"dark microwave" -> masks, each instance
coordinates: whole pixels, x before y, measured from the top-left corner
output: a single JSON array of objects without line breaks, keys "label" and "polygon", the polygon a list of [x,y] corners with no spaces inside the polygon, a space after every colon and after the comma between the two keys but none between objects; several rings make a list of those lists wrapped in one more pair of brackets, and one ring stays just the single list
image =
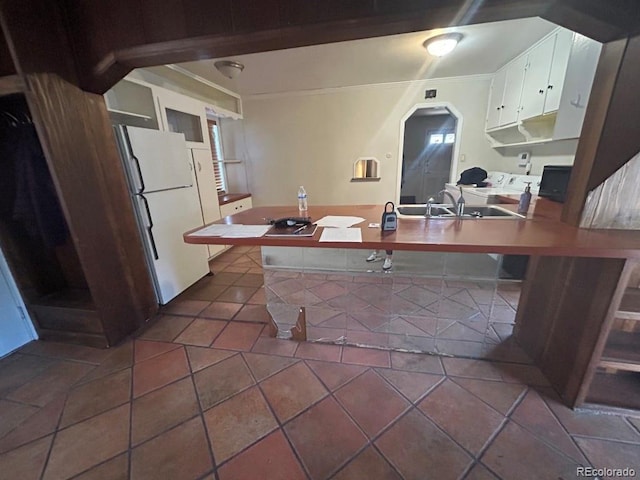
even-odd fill
[{"label": "dark microwave", "polygon": [[572,166],[544,166],[538,194],[540,197],[544,197],[557,202],[564,202],[567,192],[569,181],[571,174]]}]

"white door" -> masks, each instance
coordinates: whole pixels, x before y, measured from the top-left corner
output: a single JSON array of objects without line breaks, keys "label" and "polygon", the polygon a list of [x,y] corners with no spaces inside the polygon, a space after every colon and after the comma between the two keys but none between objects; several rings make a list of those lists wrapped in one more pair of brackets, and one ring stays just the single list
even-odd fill
[{"label": "white door", "polygon": [[2,251],[0,251],[0,357],[4,356],[28,342],[37,338],[36,333],[31,322],[27,316],[26,310],[19,295],[17,287],[5,261]]},{"label": "white door", "polygon": [[202,220],[199,198],[196,187],[176,189],[136,196],[141,212],[146,212],[145,198],[148,205],[148,218],[143,219],[148,249],[150,253],[153,272],[160,303],[164,305],[209,272],[207,246],[186,244],[183,239],[183,235],[186,231],[202,226]]},{"label": "white door", "polygon": [[154,130],[135,127],[124,127],[128,141],[128,160],[130,169],[133,173],[137,192],[150,192],[193,185],[189,163],[185,157],[186,143],[182,134],[167,132],[161,132]]},{"label": "white door", "polygon": [[551,36],[531,50],[528,56],[528,62],[523,86],[521,106],[520,119],[525,119],[537,116],[542,115],[546,96],[555,42],[555,36]]}]

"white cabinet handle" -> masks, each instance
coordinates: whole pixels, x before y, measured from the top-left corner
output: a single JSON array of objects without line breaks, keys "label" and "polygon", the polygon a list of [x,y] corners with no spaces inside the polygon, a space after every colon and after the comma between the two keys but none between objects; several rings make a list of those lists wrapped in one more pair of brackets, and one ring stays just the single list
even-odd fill
[{"label": "white cabinet handle", "polygon": [[198,172],[201,172],[202,171],[202,167],[200,162],[198,162]]}]

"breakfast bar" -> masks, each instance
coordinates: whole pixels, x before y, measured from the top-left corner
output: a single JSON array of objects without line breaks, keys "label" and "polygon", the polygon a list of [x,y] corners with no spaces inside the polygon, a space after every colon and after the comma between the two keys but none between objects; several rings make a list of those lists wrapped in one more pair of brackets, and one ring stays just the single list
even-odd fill
[{"label": "breakfast bar", "polygon": [[[559,205],[541,198],[525,218],[426,218],[422,216],[399,216],[397,231],[385,232],[368,226],[379,222],[383,207],[376,205],[311,207],[309,212],[312,222],[328,215],[361,217],[365,220],[354,226],[361,229],[362,242],[321,242],[321,226],[311,237],[265,236],[250,238],[226,238],[185,233],[184,241],[195,244],[260,245],[262,250],[267,306],[273,320],[271,334],[283,337],[291,335],[293,339],[487,359],[507,362],[536,364],[569,406],[581,406],[594,403],[637,409],[633,401],[604,399],[601,392],[618,391],[616,398],[638,398],[639,382],[624,369],[605,368],[607,350],[611,348],[609,335],[630,276],[634,276],[640,257],[640,232],[615,230],[591,230],[577,228],[559,221]],[[225,224],[263,225],[274,219],[298,215],[294,207],[257,207],[218,221]],[[500,255],[530,255],[530,263],[519,300],[514,283],[500,277]],[[364,261],[371,250],[394,250],[394,268],[387,273]],[[635,332],[621,342],[635,352]],[[515,204],[500,207],[515,210]],[[628,393],[620,397],[618,387]]]}]

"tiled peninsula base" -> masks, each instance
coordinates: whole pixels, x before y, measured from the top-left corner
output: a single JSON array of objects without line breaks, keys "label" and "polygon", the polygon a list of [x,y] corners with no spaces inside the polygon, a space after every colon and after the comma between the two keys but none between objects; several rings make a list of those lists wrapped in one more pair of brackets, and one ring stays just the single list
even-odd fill
[{"label": "tiled peninsula base", "polygon": [[501,280],[501,257],[494,255],[395,251],[392,271],[382,271],[382,262],[365,262],[370,251],[354,249],[330,249],[282,247],[261,247],[267,308],[273,319],[272,335],[309,341],[371,347],[380,349],[499,360],[522,363],[531,363],[530,359],[511,337],[520,290],[519,282]]}]

